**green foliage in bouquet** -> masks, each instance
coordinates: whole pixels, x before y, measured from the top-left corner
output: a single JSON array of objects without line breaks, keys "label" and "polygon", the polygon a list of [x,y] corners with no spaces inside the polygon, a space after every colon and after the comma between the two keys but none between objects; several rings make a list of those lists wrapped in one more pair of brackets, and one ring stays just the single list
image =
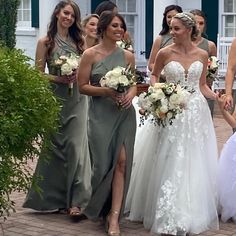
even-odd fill
[{"label": "green foliage in bouquet", "polygon": [[14,208],[14,203],[10,198],[10,194],[14,191],[26,191],[31,184],[31,181],[36,182],[32,178],[31,172],[27,164],[27,161],[37,156],[44,145],[50,145],[50,137],[51,133],[56,131],[58,124],[58,114],[61,108],[59,102],[54,96],[50,88],[50,84],[46,76],[29,64],[29,58],[23,54],[21,50],[11,49],[0,46],[0,217],[8,216]]}]

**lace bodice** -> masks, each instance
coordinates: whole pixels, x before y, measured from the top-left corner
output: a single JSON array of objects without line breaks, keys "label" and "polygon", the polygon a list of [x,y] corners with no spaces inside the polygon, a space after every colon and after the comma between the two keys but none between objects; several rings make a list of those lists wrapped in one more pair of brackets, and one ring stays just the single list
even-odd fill
[{"label": "lace bodice", "polygon": [[199,90],[199,79],[200,79],[203,68],[203,66],[202,62],[198,61],[194,61],[189,67],[187,70],[182,66],[180,62],[176,61],[171,61],[164,66],[164,71],[166,78],[167,82],[172,82],[176,83],[177,82],[181,84],[182,85],[186,85],[196,90]]}]

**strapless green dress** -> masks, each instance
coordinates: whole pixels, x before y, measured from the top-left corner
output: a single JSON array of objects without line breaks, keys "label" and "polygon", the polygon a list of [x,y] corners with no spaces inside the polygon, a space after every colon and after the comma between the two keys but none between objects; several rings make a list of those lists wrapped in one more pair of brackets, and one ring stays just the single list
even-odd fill
[{"label": "strapless green dress", "polygon": [[[136,117],[134,107],[132,106],[128,109],[120,110],[112,99],[108,97],[94,96],[90,98],[88,131],[90,151],[93,172],[92,181],[92,197],[87,207],[84,212],[87,217],[91,219],[97,219],[101,216],[106,216],[111,207],[111,191],[113,175],[121,146],[124,145],[126,152],[126,163],[125,184],[124,195],[121,213],[122,213],[129,184],[133,157],[133,152],[136,129]],[[113,53],[101,61],[93,65],[90,82],[94,86],[100,86],[99,82],[102,76],[117,66],[121,66],[126,67],[124,51],[118,47]]]},{"label": "strapless green dress", "polygon": [[[62,109],[60,113],[60,123],[58,133],[54,134],[51,141],[53,145],[50,149],[42,151],[38,161],[34,175],[38,175],[44,178],[39,182],[39,186],[42,190],[41,196],[31,187],[24,202],[23,207],[30,208],[41,211],[48,210],[53,210],[61,208],[67,208],[74,206],[86,207],[91,195],[91,166],[89,153],[87,131],[88,97],[80,94],[76,83],[75,81],[73,88],[73,96],[68,95],[68,85],[60,83],[52,83],[53,92],[62,100]],[[57,36],[55,41],[56,45],[55,49],[47,63],[50,74],[53,70],[53,61],[61,55],[69,55],[70,53],[74,53],[78,54],[77,50],[67,42],[61,40]],[[46,158],[49,162],[45,161]]]}]

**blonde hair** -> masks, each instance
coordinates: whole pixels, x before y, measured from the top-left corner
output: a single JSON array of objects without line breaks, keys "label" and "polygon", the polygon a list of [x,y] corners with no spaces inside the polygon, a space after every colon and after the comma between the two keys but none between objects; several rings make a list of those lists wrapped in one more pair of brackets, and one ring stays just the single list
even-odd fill
[{"label": "blonde hair", "polygon": [[83,19],[81,23],[83,28],[84,28],[91,18],[95,17],[96,18],[99,20],[99,16],[96,14],[92,14],[88,15]]},{"label": "blonde hair", "polygon": [[192,28],[191,39],[194,40],[197,38],[199,32],[196,25],[196,21],[194,15],[190,13],[186,12],[181,12],[183,13],[177,13],[177,14],[173,16],[173,18],[181,20],[181,21],[186,28]]}]

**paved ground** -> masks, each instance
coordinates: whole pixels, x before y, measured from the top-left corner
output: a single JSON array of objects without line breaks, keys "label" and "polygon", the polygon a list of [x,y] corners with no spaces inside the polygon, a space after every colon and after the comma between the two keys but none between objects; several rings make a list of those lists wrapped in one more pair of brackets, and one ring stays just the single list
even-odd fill
[{"label": "paved ground", "polygon": [[[33,236],[71,236],[75,235],[80,236],[95,236],[106,235],[104,232],[104,227],[102,222],[96,222],[96,223],[86,220],[79,222],[72,222],[66,215],[58,214],[48,214],[36,213],[33,211],[27,209],[23,209],[21,206],[25,196],[23,193],[14,193],[13,198],[16,203],[16,212],[11,215],[6,222],[0,222],[0,236],[24,236],[28,235]],[[216,109],[214,120],[218,143],[219,150],[223,149],[222,148],[223,144],[232,133],[231,129],[221,117]],[[150,236],[149,232],[143,228],[142,224],[130,222],[126,220],[123,220],[121,226],[123,236]],[[211,236],[222,236],[229,235],[236,236],[236,224],[230,222],[228,223],[220,223],[220,230],[216,231],[208,231],[200,235]]]}]

